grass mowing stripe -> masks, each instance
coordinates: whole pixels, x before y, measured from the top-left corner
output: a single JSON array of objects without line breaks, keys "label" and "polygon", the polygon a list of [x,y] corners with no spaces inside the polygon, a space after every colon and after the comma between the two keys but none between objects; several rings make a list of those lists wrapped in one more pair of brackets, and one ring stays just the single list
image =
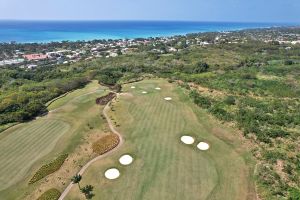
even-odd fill
[{"label": "grass mowing stripe", "polygon": [[[16,175],[25,173],[27,169],[26,167],[28,167],[38,159],[39,159],[39,157],[44,155],[46,152],[45,150],[40,152],[36,150],[41,149],[42,146],[43,148],[43,142],[45,141],[49,141],[49,138],[52,136],[50,135],[45,135],[47,136],[43,138],[42,142],[38,143],[39,145],[35,148],[30,150],[35,150],[30,152],[31,153],[30,156],[24,157],[25,158],[30,159],[30,162],[27,162],[25,166],[23,164],[22,169],[15,168],[12,174],[11,175],[13,176],[11,180],[13,180],[13,177],[18,177],[14,175]],[[22,164],[24,162],[20,162],[20,160],[16,160],[18,161],[14,164],[18,164],[18,163]],[[50,146],[52,143],[48,145]],[[29,153],[28,151],[27,153]],[[40,156],[38,156],[39,154]]]},{"label": "grass mowing stripe", "polygon": [[[7,155],[5,155],[11,159],[6,160],[6,162],[11,164],[7,164],[2,168],[3,170],[7,168],[12,168],[12,166],[10,165],[14,165],[18,163],[19,162],[23,162],[21,161],[26,160],[26,156],[23,155],[28,155],[31,159],[34,158],[34,153],[38,152],[40,151],[36,151],[41,149],[40,147],[44,145],[44,141],[48,141],[46,142],[49,143],[49,139],[55,135],[47,134],[43,134],[42,137],[35,137],[35,139],[30,141],[32,142],[32,143],[25,146],[19,146],[23,148],[16,148],[13,150],[9,152],[11,153]],[[11,154],[15,154],[17,156],[11,156]],[[29,153],[30,151],[30,155]]]},{"label": "grass mowing stripe", "polygon": [[[134,200],[138,200],[142,199],[147,200],[153,199],[176,200],[188,199],[191,200],[212,198],[217,199],[246,200],[243,196],[243,191],[239,188],[248,187],[239,180],[243,171],[239,169],[243,167],[238,154],[232,154],[233,147],[228,145],[222,140],[215,136],[220,136],[215,131],[216,128],[222,128],[219,124],[209,118],[202,110],[199,118],[198,113],[199,108],[192,105],[188,98],[182,98],[179,89],[173,90],[176,86],[170,84],[164,81],[159,81],[147,80],[135,84],[140,91],[147,90],[149,94],[143,95],[138,92],[130,90],[135,95],[131,98],[120,98],[120,101],[116,103],[116,121],[120,123],[119,129],[126,137],[125,145],[120,155],[131,151],[135,151],[134,155],[136,156],[134,163],[125,169],[120,167],[122,176],[116,181],[99,181],[94,174],[96,172],[102,173],[108,167],[105,163],[109,162],[109,165],[117,165],[117,161],[119,154],[111,158],[107,158],[107,161],[95,163],[87,172],[83,179],[84,183],[96,185],[94,193],[104,200],[113,199]],[[186,134],[194,136],[196,140],[193,145],[185,145],[179,141],[181,134]],[[211,144],[211,148],[207,151],[199,151],[196,147],[197,143],[204,140]],[[69,199],[75,199],[79,194],[79,190],[73,190]],[[159,86],[163,89],[158,92],[149,90],[155,86]],[[163,98],[168,96],[172,97],[172,101],[165,101]],[[130,113],[130,121],[123,122]],[[231,133],[222,129],[224,136]],[[214,196],[209,195],[213,192]]]},{"label": "grass mowing stripe", "polygon": [[[27,133],[31,126],[30,125],[25,125],[25,127],[23,127],[15,131],[14,134],[10,134],[6,137],[1,140],[0,141],[0,148],[7,148],[5,147],[13,145],[9,142],[8,142],[12,137],[15,143],[14,144],[15,146],[19,146],[18,143],[24,139],[23,136],[24,136],[23,134],[25,129],[26,134]],[[42,129],[43,127],[41,126],[38,128]],[[28,128],[26,127],[28,126]]]},{"label": "grass mowing stripe", "polygon": [[[31,145],[34,140],[32,140],[33,137],[31,136],[35,136],[34,139],[38,139],[34,133],[34,135],[29,133],[24,133],[20,136],[18,135],[14,135],[14,137],[6,138],[8,139],[3,142],[7,142],[9,144],[14,144],[12,145],[7,147],[6,152],[5,150],[6,154],[1,155],[4,157],[12,159],[14,159],[14,156],[11,155],[15,153],[14,152],[20,148],[25,144],[26,144],[25,149],[27,149],[27,147],[30,143],[30,147]],[[17,143],[14,143],[15,136],[21,139],[22,140]],[[5,159],[5,161],[8,161],[8,159]],[[20,154],[16,154],[17,156]],[[0,158],[3,159],[2,157]]]},{"label": "grass mowing stripe", "polygon": [[[28,169],[28,167],[30,167],[32,163],[33,163],[40,158],[39,157],[44,155],[49,151],[46,151],[48,147],[53,146],[53,142],[55,142],[55,140],[50,143],[48,142],[57,135],[50,133],[54,131],[59,133],[59,131],[64,130],[59,126],[55,126],[58,124],[53,123],[48,127],[45,128],[51,128],[46,130],[45,134],[40,137],[35,137],[35,140],[30,141],[32,142],[31,146],[26,146],[25,151],[23,145],[22,148],[17,148],[11,151],[12,154],[17,156],[11,156],[10,159],[4,161],[4,165],[5,166],[0,169],[0,173],[2,173],[7,174],[5,179],[9,182],[12,182],[20,176],[17,175],[24,174]],[[47,147],[45,147],[45,143],[49,143]],[[31,160],[28,162],[29,161],[26,162],[26,160]],[[5,173],[9,171],[11,173]],[[25,162],[26,164],[24,165]]]},{"label": "grass mowing stripe", "polygon": [[[32,145],[39,137],[44,131],[56,125],[52,123],[51,125],[50,123],[48,127],[43,127],[43,129],[39,129],[39,131],[33,131],[30,133],[24,133],[20,136],[16,135],[15,137],[21,138],[22,140],[17,143],[13,143],[14,145],[9,146],[8,148],[11,149],[15,150],[20,148],[21,147],[27,147],[25,148],[26,150],[28,146],[32,146]],[[11,151],[6,151],[9,153],[2,156],[13,158],[13,156],[10,156],[14,153]],[[13,142],[15,138],[10,138],[13,140],[11,141],[5,141],[9,144],[11,144]]]},{"label": "grass mowing stripe", "polygon": [[[22,144],[31,140],[32,138],[29,136],[35,136],[42,132],[45,128],[46,127],[42,125],[44,124],[37,123],[36,125],[35,123],[35,127],[39,125],[40,126],[36,129],[35,130],[33,126],[30,126],[27,128],[24,127],[22,130],[13,135],[12,134],[5,138],[6,140],[1,141],[4,142],[10,146],[5,146],[13,149],[16,148]],[[51,122],[46,122],[46,126],[47,126],[51,125]]]}]

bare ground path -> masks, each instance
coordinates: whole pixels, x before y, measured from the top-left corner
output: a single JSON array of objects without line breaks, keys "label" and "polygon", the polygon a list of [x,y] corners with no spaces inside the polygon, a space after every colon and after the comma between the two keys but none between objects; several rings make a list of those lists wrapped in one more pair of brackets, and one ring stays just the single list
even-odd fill
[{"label": "bare ground path", "polygon": [[[103,110],[103,114],[106,119],[108,123],[109,127],[114,134],[118,135],[120,141],[116,147],[110,151],[106,153],[96,157],[84,165],[78,173],[78,174],[83,175],[83,174],[89,166],[95,162],[104,158],[111,154],[120,148],[124,142],[124,140],[120,133],[115,129],[112,122],[109,117],[107,113],[110,108],[110,105],[111,101],[107,103]],[[59,200],[63,200],[67,195],[73,186],[74,184],[71,182],[61,195],[59,199]]]}]

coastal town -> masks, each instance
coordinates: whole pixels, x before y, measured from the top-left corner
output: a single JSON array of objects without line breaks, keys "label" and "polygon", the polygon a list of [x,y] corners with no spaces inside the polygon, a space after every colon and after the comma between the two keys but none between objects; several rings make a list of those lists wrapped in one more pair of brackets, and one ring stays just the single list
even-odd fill
[{"label": "coastal town", "polygon": [[173,53],[194,46],[200,46],[204,47],[208,45],[229,44],[235,44],[244,43],[250,40],[258,40],[267,43],[272,43],[282,45],[287,51],[296,45],[300,45],[300,28],[289,27],[291,28],[280,28],[258,29],[238,31],[223,32],[190,34],[183,36],[162,37],[152,38],[123,39],[115,40],[104,40],[82,41],[73,42],[69,41],[46,43],[37,44],[37,43],[18,44],[14,42],[8,43],[1,43],[0,47],[2,50],[0,53],[0,66],[13,66],[28,69],[32,69],[38,67],[43,67],[51,65],[65,65],[84,60],[90,60],[94,58],[103,58],[116,57],[123,54],[131,54],[137,52],[146,51],[161,54]]}]

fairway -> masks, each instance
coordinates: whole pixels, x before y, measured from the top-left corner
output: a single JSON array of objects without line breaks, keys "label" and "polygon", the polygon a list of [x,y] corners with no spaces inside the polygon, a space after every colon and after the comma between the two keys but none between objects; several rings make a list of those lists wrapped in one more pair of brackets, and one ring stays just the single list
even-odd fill
[{"label": "fairway", "polygon": [[[93,81],[85,87],[81,89],[75,90],[60,98],[53,102],[48,108],[51,111],[45,116],[39,117],[35,120],[17,125],[8,129],[0,134],[0,171],[1,175],[0,180],[0,199],[6,199],[10,200],[21,199],[36,199],[40,194],[40,188],[45,189],[51,187],[64,187],[61,183],[57,185],[58,179],[54,176],[48,176],[47,179],[55,180],[50,184],[46,182],[40,185],[45,179],[36,184],[28,185],[29,181],[36,171],[44,164],[48,163],[53,160],[62,153],[66,153],[70,155],[74,155],[75,148],[79,145],[83,143],[83,139],[89,134],[96,133],[100,135],[103,122],[99,116],[100,114],[99,106],[95,104],[96,98],[105,94],[104,89],[106,88],[100,86],[97,81]],[[28,193],[33,191],[32,196],[24,197]],[[63,177],[69,181],[68,174]],[[79,162],[85,163],[85,159]]]},{"label": "fairway", "polygon": [[39,120],[29,123],[23,124],[14,131],[9,134],[5,137],[0,140],[0,172],[1,176],[0,183],[0,190],[5,189],[18,181],[22,178],[33,164],[35,162],[42,157],[49,153],[54,147],[58,139],[70,128],[69,124],[62,121],[54,120]]},{"label": "fairway", "polygon": [[[232,129],[228,129],[209,117],[206,112],[195,106],[181,88],[162,80],[148,80],[124,86],[124,94],[119,97],[117,101],[112,103],[114,110],[109,113],[112,120],[120,126],[116,127],[126,140],[120,150],[109,157],[95,163],[84,173],[81,185],[90,184],[94,186],[95,199],[110,200],[151,200],[155,199],[174,200],[199,200],[203,199],[220,200],[251,200],[256,199],[252,176],[252,164],[249,160],[249,155]],[[104,173],[107,169],[115,167],[120,171],[120,177],[115,180],[109,180],[105,178]],[[131,154],[135,161],[129,166],[122,166],[118,160],[123,154]],[[85,198],[79,191],[77,187],[73,187],[66,199],[72,200]],[[184,135],[190,135],[196,140],[192,145],[183,144],[179,139]],[[200,151],[197,147],[198,142],[207,142],[210,147],[207,151]],[[164,97],[171,97],[172,101],[166,101]],[[162,90],[155,90],[158,86]]]}]

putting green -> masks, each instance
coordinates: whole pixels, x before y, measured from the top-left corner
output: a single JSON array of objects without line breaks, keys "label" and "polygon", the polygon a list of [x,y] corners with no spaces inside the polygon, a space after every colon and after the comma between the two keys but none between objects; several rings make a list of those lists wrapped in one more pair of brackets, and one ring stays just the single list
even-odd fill
[{"label": "putting green", "polygon": [[15,130],[2,139],[0,141],[0,172],[1,176],[0,181],[0,190],[5,189],[10,186],[22,179],[29,169],[37,160],[46,155],[53,149],[55,145],[58,140],[65,132],[69,130],[70,126],[66,123],[62,121],[54,120],[39,120],[29,123],[23,124]]},{"label": "putting green", "polygon": [[[132,85],[123,86],[125,92],[133,95],[121,95],[113,105],[115,110],[110,112],[111,117],[118,125],[117,129],[125,137],[125,142],[120,151],[109,157],[97,162],[90,167],[83,176],[81,185],[90,184],[94,186],[95,199],[109,200],[113,199],[132,200],[151,200],[155,199],[174,200],[224,199],[237,200],[256,199],[252,176],[252,166],[250,155],[241,145],[241,141],[234,134],[232,130],[225,127],[209,117],[207,113],[193,104],[181,88],[162,80],[148,80],[133,84],[140,90],[129,89]],[[106,170],[114,167],[119,168],[121,175],[117,180],[107,180],[103,174]],[[118,161],[119,157],[126,153],[132,154],[135,160],[130,166],[123,166]],[[66,199],[85,199],[77,187],[73,187]],[[193,145],[185,145],[180,140],[181,134],[187,134],[196,139]],[[198,151],[197,144],[203,140],[209,143],[211,147],[208,151]],[[172,96],[172,101],[168,102],[163,99],[167,96]],[[147,95],[142,94],[141,90],[150,91]],[[155,87],[161,87],[162,91],[156,91]]]}]

